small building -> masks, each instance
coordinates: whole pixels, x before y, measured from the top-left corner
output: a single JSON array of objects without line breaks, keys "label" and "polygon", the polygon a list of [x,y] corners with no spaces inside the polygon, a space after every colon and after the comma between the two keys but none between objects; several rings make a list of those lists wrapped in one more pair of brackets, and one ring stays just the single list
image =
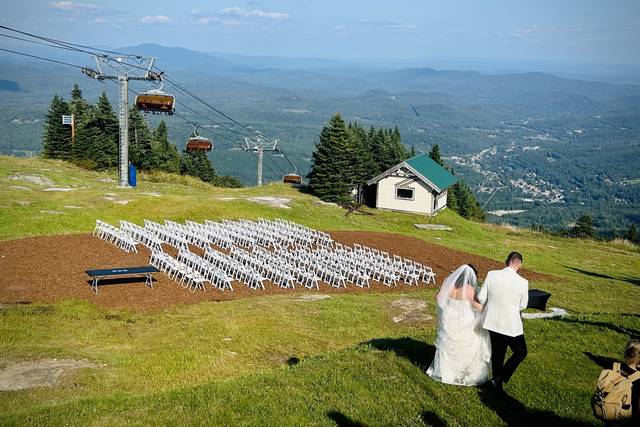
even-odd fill
[{"label": "small building", "polygon": [[385,171],[367,182],[361,195],[361,201],[372,207],[391,210],[432,215],[445,208],[447,204],[447,189],[457,182],[457,178],[427,155],[423,154],[409,159]]}]

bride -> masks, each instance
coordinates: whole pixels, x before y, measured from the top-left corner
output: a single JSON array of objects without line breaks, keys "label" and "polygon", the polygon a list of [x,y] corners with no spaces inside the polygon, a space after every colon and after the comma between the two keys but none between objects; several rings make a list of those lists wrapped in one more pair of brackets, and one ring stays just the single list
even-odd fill
[{"label": "bride", "polygon": [[476,297],[478,291],[477,274],[474,267],[469,265],[463,265],[446,278],[437,296],[438,326],[435,357],[427,372],[429,376],[438,381],[449,384],[468,386],[474,386],[482,384],[490,379],[490,361],[491,355],[489,333],[482,328],[482,313],[483,307],[478,301]]}]

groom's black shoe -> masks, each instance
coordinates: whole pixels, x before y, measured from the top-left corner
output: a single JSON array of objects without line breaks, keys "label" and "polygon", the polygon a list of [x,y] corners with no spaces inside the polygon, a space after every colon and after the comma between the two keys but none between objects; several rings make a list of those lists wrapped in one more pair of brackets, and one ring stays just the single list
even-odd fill
[{"label": "groom's black shoe", "polygon": [[502,393],[504,392],[503,387],[503,381],[499,378],[494,378],[489,382],[490,386],[493,390],[497,392]]}]

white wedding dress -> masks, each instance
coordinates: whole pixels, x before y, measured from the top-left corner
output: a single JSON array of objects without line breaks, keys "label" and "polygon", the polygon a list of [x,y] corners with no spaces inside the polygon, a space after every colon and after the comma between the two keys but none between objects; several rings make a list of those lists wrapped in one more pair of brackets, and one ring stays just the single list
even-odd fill
[{"label": "white wedding dress", "polygon": [[[477,288],[473,271],[468,266],[464,266],[452,273],[454,284],[445,282],[440,290],[445,294],[438,298],[438,335],[435,343],[436,349],[434,360],[426,373],[437,381],[449,384],[468,386],[481,385],[489,380],[491,371],[491,357],[490,340],[488,332],[482,328],[482,313],[473,309],[471,302],[466,299],[456,299],[449,296],[459,277],[466,274],[467,278],[464,283],[471,283]],[[463,267],[467,267],[471,271],[467,271]]]}]

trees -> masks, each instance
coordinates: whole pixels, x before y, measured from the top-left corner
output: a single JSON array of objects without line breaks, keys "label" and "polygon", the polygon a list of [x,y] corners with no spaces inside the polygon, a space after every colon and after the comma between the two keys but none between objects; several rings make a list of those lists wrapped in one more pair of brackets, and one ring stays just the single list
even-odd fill
[{"label": "trees", "polygon": [[340,114],[336,114],[322,130],[320,135],[320,139],[313,154],[312,170],[309,174],[311,192],[324,200],[341,203],[349,203],[351,199],[350,191],[354,189],[359,190],[367,181],[380,173],[405,160],[409,153],[402,143],[400,132],[397,126],[393,129],[376,128],[372,127],[367,131],[356,122],[346,125]]},{"label": "trees", "polygon": [[218,177],[210,161],[205,152],[201,151],[192,151],[190,152],[185,150],[180,158],[180,174],[187,175],[199,178],[203,181],[214,184]]},{"label": "trees", "polygon": [[82,92],[77,84],[75,84],[71,92],[71,99],[69,105],[70,113],[74,115],[74,119],[76,124],[82,122],[86,114],[90,108],[89,104],[83,99]]},{"label": "trees", "polygon": [[[76,83],[71,92],[71,101],[67,103],[56,94],[52,99],[49,110],[45,118],[43,142],[43,155],[48,158],[69,159],[86,168],[93,169],[106,169],[116,167],[118,163],[119,129],[118,118],[104,91],[94,106],[83,99],[81,90]],[[204,152],[186,152],[181,156],[175,145],[169,142],[168,130],[165,122],[161,120],[156,129],[151,130],[145,118],[136,108],[132,107],[129,112],[129,161],[141,170],[159,170],[169,173],[181,173],[199,178],[218,186],[231,187],[242,187],[242,183],[236,178],[229,176],[218,176],[211,162]],[[77,132],[76,141],[72,144],[70,127],[62,124],[62,115],[74,114]]]},{"label": "trees", "polygon": [[145,119],[134,105],[129,112],[129,159],[138,169],[145,170],[150,170],[156,167],[156,163],[157,159],[154,151],[153,138]]},{"label": "trees", "polygon": [[70,115],[69,104],[56,94],[55,94],[50,104],[50,106],[45,118],[43,138],[43,156],[47,158],[62,159],[70,159],[72,156],[71,131],[70,126],[62,124],[62,115]]},{"label": "trees", "polygon": [[318,143],[312,157],[312,167],[309,175],[309,185],[311,192],[325,201],[341,203],[349,202],[350,166],[349,161],[352,157],[351,136],[344,121],[339,113],[336,113],[323,128],[320,134]]},{"label": "trees", "polygon": [[460,180],[450,188],[448,192],[447,199],[449,207],[450,208],[458,213],[463,217],[467,219],[472,219],[482,221],[485,219],[485,214],[470,188],[461,180]]},{"label": "trees", "polygon": [[181,159],[178,151],[175,145],[171,144],[168,139],[168,132],[164,120],[162,120],[154,131],[152,138],[152,156],[154,160],[154,167],[159,170],[169,173],[180,173]]},{"label": "trees", "polygon": [[569,236],[579,238],[596,238],[596,231],[593,225],[593,221],[591,215],[581,215],[576,221],[575,225],[569,230]]},{"label": "trees", "polygon": [[444,162],[441,157],[440,148],[438,144],[434,144],[431,149],[429,153],[429,157],[433,160],[440,165],[444,167]]},{"label": "trees", "polygon": [[81,123],[79,124],[73,156],[75,160],[84,165],[91,168],[104,169],[115,167],[118,161],[118,138],[119,140],[118,120],[105,92],[103,92],[100,97],[95,107],[88,109]]},{"label": "trees", "polygon": [[628,240],[633,243],[638,244],[640,243],[640,234],[637,227],[634,223],[632,223],[629,228],[626,232],[624,236],[624,238]]}]

